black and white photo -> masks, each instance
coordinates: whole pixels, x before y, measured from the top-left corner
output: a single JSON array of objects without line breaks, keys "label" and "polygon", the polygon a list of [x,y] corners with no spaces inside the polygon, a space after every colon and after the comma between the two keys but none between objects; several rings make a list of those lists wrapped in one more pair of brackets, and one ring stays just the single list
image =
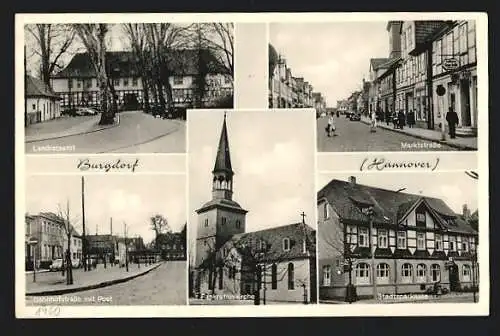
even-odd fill
[{"label": "black and white photo", "polygon": [[319,152],[408,151],[432,151],[477,150],[478,122],[478,92],[476,24],[475,20],[421,20],[417,21],[391,21],[284,23],[270,23],[269,36],[269,106],[276,108],[287,108],[314,107],[317,114],[317,140]]},{"label": "black and white photo", "polygon": [[480,302],[479,292],[478,225],[478,174],[473,171],[461,172],[421,173],[386,173],[382,179],[380,173],[348,174],[318,174],[318,181],[318,245],[320,303],[468,303]]},{"label": "black and white photo", "polygon": [[185,153],[185,121],[187,108],[233,107],[233,58],[234,40],[232,23],[106,23],[68,24],[48,23],[28,24],[24,26],[25,44],[25,105],[25,152],[35,154],[62,153]]},{"label": "black and white photo", "polygon": [[295,111],[210,111],[188,111],[189,155],[189,245],[190,305],[212,304],[235,305],[243,304],[256,305],[283,303],[307,304],[317,302],[316,279],[316,231],[314,208],[314,172],[315,166],[314,111],[310,109]]},{"label": "black and white photo", "polygon": [[187,305],[186,234],[186,188],[184,175],[147,175],[133,176],[117,175],[111,176],[39,175],[27,177],[25,227],[25,275],[26,305],[44,306],[81,305],[102,305],[109,306],[132,305]]}]

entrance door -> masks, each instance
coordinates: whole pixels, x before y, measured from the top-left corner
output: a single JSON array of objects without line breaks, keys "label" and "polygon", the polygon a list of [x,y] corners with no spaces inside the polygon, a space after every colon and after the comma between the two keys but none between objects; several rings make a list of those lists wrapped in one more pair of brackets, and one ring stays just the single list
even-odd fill
[{"label": "entrance door", "polygon": [[454,264],[449,267],[449,271],[450,289],[452,291],[456,291],[458,288],[459,284],[459,280],[458,265]]},{"label": "entrance door", "polygon": [[471,126],[471,118],[470,95],[470,87],[469,80],[462,80],[460,84],[461,102],[461,116],[462,126]]}]

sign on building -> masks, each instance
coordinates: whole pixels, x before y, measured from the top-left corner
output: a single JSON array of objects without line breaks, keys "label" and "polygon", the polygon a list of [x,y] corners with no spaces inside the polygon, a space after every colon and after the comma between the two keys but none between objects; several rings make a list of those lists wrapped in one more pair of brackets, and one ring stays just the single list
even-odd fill
[{"label": "sign on building", "polygon": [[443,62],[442,66],[445,71],[453,71],[457,69],[460,65],[458,59],[454,58],[446,58],[448,59],[444,59]]}]

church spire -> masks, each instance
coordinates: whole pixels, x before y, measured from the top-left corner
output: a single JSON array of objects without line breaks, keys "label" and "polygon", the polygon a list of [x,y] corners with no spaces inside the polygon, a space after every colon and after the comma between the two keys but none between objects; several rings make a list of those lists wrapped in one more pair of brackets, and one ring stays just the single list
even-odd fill
[{"label": "church spire", "polygon": [[213,178],[213,185],[212,189],[213,193],[213,199],[217,198],[232,199],[232,185],[234,173],[232,169],[230,154],[226,118],[226,112],[224,112],[224,118],[217,152],[213,172],[212,170]]},{"label": "church spire", "polygon": [[226,117],[226,112],[224,112],[224,119],[221,132],[220,137],[217,154],[213,171],[213,173],[221,172],[225,172],[230,174],[234,174],[231,163],[229,145],[227,132]]}]

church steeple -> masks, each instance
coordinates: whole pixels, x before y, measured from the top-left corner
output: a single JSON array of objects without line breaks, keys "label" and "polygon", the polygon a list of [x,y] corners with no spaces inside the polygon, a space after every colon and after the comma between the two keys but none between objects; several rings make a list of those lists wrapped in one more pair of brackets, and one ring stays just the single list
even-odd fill
[{"label": "church steeple", "polygon": [[226,112],[225,112],[217,153],[215,161],[214,168],[212,172],[213,176],[213,180],[212,191],[213,199],[225,199],[232,200],[232,189],[234,173],[232,169],[227,131],[226,118]]}]

